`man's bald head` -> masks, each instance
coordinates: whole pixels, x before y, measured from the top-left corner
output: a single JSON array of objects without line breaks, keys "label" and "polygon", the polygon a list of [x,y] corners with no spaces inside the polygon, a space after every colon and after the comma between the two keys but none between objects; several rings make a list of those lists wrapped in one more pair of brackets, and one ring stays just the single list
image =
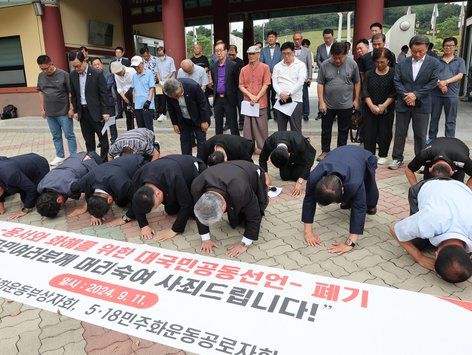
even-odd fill
[{"label": "man's bald head", "polygon": [[194,69],[194,63],[189,59],[184,59],[181,63],[181,65],[180,65],[183,71],[189,74],[193,73]]}]

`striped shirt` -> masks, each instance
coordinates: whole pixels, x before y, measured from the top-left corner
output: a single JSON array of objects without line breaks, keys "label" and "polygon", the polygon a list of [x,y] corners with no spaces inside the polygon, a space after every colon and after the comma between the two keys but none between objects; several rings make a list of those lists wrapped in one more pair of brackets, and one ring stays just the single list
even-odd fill
[{"label": "striped shirt", "polygon": [[129,147],[133,150],[134,154],[147,155],[152,155],[155,151],[153,144],[155,140],[155,136],[154,132],[148,129],[144,128],[137,128],[128,131],[120,135],[116,140],[111,146],[109,150],[109,155],[113,157],[120,155],[122,151],[125,147]]}]

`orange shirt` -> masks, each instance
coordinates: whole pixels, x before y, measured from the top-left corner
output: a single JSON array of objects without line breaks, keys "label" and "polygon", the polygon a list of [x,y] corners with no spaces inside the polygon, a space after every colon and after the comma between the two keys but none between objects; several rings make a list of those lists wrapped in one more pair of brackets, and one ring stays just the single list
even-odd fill
[{"label": "orange shirt", "polygon": [[[271,85],[271,77],[270,70],[268,65],[261,62],[256,62],[255,65],[248,64],[241,69],[239,79],[239,85],[244,86],[251,94],[256,95],[259,93],[263,85]],[[268,105],[268,101],[267,90],[266,93],[259,99],[260,109],[265,109]],[[244,100],[249,101],[251,100],[245,95],[244,94]]]}]

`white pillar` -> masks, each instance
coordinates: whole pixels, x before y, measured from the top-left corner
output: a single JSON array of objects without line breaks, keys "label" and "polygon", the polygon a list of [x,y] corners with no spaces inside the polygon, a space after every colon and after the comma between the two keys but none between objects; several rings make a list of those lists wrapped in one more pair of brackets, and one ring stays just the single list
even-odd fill
[{"label": "white pillar", "polygon": [[342,39],[342,29],[343,17],[343,13],[338,13],[339,18],[338,25],[338,35],[337,40],[339,43]]},{"label": "white pillar", "polygon": [[[346,40],[347,42],[351,42],[351,17],[352,11],[351,11],[347,13],[347,29]],[[351,49],[352,47],[352,42],[351,44]]]}]

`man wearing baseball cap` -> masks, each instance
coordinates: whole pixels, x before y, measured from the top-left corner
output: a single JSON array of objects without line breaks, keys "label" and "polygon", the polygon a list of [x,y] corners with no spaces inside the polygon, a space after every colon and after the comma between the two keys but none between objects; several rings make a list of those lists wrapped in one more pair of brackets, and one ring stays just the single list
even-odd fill
[{"label": "man wearing baseball cap", "polygon": [[117,61],[115,61],[110,64],[110,71],[114,75],[117,93],[121,97],[117,98],[122,100],[123,113],[125,113],[126,119],[127,130],[134,129],[134,118],[131,111],[132,107],[133,99],[133,78],[137,71],[134,68],[128,67]]},{"label": "man wearing baseball cap", "polygon": [[133,89],[133,97],[135,113],[138,128],[144,127],[152,131],[153,131],[153,120],[155,105],[154,101],[155,81],[154,74],[150,71],[144,69],[144,65],[142,57],[138,56],[134,56],[131,60],[131,67],[135,69],[137,73],[133,77],[133,81],[132,85]]},{"label": "man wearing baseball cap", "polygon": [[[450,178],[463,182],[466,173],[472,177],[472,161],[469,156],[469,149],[466,144],[457,138],[447,137],[436,138],[436,139],[419,153],[415,157],[405,168],[405,173],[409,183],[414,186],[417,182],[415,172],[419,170],[424,166],[424,179],[426,180],[436,176],[435,171],[439,171],[441,166],[445,169],[450,170]],[[472,178],[468,178],[467,187],[472,188]]]}]

